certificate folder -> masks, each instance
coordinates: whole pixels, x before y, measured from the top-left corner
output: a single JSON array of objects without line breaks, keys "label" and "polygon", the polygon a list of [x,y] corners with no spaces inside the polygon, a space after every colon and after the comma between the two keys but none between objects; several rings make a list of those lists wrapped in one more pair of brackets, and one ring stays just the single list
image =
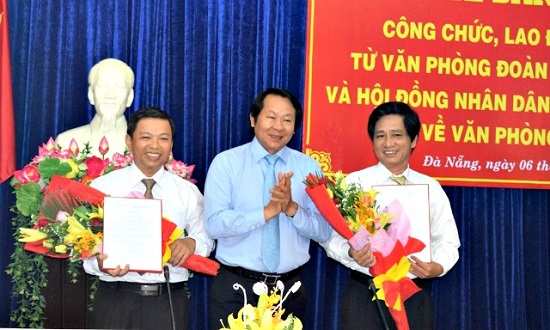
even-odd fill
[{"label": "certificate folder", "polygon": [[161,273],[163,272],[162,260],[162,200],[112,197],[104,197],[103,252],[109,256],[103,263],[104,269],[115,269],[119,264],[122,269],[128,264],[131,271]]}]

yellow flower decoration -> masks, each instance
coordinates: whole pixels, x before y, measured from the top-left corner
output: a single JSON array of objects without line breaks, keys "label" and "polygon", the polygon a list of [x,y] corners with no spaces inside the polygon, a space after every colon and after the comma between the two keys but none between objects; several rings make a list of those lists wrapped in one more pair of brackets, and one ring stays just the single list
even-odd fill
[{"label": "yellow flower decoration", "polygon": [[88,217],[91,219],[93,219],[97,218],[102,219],[104,218],[103,214],[103,207],[99,206],[98,205],[97,212],[92,212],[88,213]]},{"label": "yellow flower decoration", "polygon": [[70,166],[71,168],[71,172],[68,173],[64,176],[67,178],[72,179],[76,178],[77,174],[81,171],[80,170],[77,163],[72,159],[68,159],[67,162]]},{"label": "yellow flower decoration", "polygon": [[20,235],[19,242],[35,242],[46,238],[47,234],[44,233],[37,229],[21,228],[19,229]]},{"label": "yellow flower decoration", "polygon": [[[282,307],[282,293],[284,286],[279,280],[276,287],[272,289],[271,294],[267,294],[267,286],[261,282],[256,283],[253,288],[254,292],[259,296],[257,307],[251,305],[246,303],[246,293],[244,289],[241,285],[236,283],[233,287],[237,290],[242,288],[245,298],[245,304],[238,313],[236,319],[232,314],[228,316],[226,327],[222,321],[222,330],[303,330],[303,325],[299,319],[291,315],[284,319],[282,317],[285,311]],[[290,293],[298,290],[301,284],[300,282],[296,282],[291,288],[285,297]],[[277,294],[281,290],[281,295]]]},{"label": "yellow flower decoration", "polygon": [[82,254],[86,251],[90,251],[91,255],[98,253],[98,246],[101,242],[103,237],[101,233],[95,234],[88,228],[85,228],[73,215],[67,218],[68,225],[67,234],[64,239],[65,244],[73,246],[74,250]]},{"label": "yellow flower decoration", "polygon": [[58,253],[62,254],[67,253],[68,249],[66,245],[62,244],[61,245],[57,245],[55,248],[55,252]]}]

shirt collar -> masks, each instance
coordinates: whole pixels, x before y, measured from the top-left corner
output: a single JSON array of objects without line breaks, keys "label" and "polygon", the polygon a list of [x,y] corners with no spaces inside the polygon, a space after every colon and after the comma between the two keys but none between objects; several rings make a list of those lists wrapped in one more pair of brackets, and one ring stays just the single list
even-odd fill
[{"label": "shirt collar", "polygon": [[[135,164],[136,163],[131,163],[129,171],[129,175],[131,183],[132,184],[136,185],[141,182],[142,179],[148,177],[144,174],[143,174]],[[164,177],[165,171],[164,167],[162,167],[151,177],[155,180],[158,185],[162,182],[162,178]]]},{"label": "shirt collar", "polygon": [[[255,162],[258,162],[268,154],[268,152],[263,148],[259,142],[256,137],[254,137],[251,143],[251,151],[253,158]],[[284,163],[287,163],[288,157],[289,159],[290,153],[289,148],[285,146],[280,150],[276,153],[281,159]]]},{"label": "shirt collar", "polygon": [[408,164],[407,167],[403,173],[396,175],[391,172],[380,162],[375,166],[377,166],[377,170],[380,171],[381,175],[381,176],[388,177],[393,177],[404,176],[408,178],[409,177],[410,169]]}]

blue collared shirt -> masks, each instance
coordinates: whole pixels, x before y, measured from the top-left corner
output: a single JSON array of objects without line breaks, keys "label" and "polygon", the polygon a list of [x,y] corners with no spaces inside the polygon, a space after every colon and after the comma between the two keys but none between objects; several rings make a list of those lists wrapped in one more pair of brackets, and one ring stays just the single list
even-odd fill
[{"label": "blue collared shirt", "polygon": [[[263,158],[268,153],[255,138],[251,142],[218,154],[211,163],[205,183],[205,209],[206,233],[213,239],[217,239],[216,257],[221,263],[231,266],[238,266],[251,270],[262,272],[268,272],[261,258],[262,228],[265,224],[264,216],[263,185],[266,162]],[[281,239],[281,258],[276,273],[286,273],[306,263],[309,259],[309,247],[310,239],[323,243],[330,237],[331,228],[322,216],[306,193],[303,181],[309,173],[322,173],[319,164],[309,156],[284,146],[277,154],[281,158],[275,165],[275,173],[284,173],[292,171],[291,186],[292,198],[299,206],[296,215],[291,219],[282,212],[279,216]]]}]

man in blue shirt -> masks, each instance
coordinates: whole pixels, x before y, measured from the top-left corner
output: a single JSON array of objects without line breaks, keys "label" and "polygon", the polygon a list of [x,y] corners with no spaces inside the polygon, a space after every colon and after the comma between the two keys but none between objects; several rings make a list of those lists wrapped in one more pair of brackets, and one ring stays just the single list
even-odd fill
[{"label": "man in blue shirt", "polygon": [[[251,142],[223,152],[216,156],[210,165],[205,184],[205,207],[206,231],[210,238],[217,240],[216,257],[221,266],[218,276],[213,278],[210,288],[210,327],[219,330],[222,319],[227,325],[227,318],[231,313],[236,317],[243,304],[242,292],[233,290],[233,284],[239,283],[246,289],[247,302],[255,306],[258,298],[252,291],[253,283],[264,282],[271,288],[280,279],[288,290],[295,282],[300,281],[300,267],[310,259],[309,248],[310,239],[323,243],[330,237],[331,228],[318,211],[306,193],[303,179],[310,173],[321,173],[320,167],[316,161],[302,153],[287,147],[296,129],[300,126],[302,118],[302,108],[296,97],[286,90],[270,88],[259,95],[252,104],[250,112],[250,123],[255,135]],[[299,318],[304,316],[306,305],[305,290],[303,286],[284,305],[286,316],[290,313]],[[264,181],[274,169],[267,169],[270,162],[274,163],[275,185],[269,184],[269,192],[264,193]],[[273,239],[276,247],[264,247]],[[276,232],[267,232],[272,225],[276,225]],[[270,155],[274,160],[269,162],[265,157]]]}]

